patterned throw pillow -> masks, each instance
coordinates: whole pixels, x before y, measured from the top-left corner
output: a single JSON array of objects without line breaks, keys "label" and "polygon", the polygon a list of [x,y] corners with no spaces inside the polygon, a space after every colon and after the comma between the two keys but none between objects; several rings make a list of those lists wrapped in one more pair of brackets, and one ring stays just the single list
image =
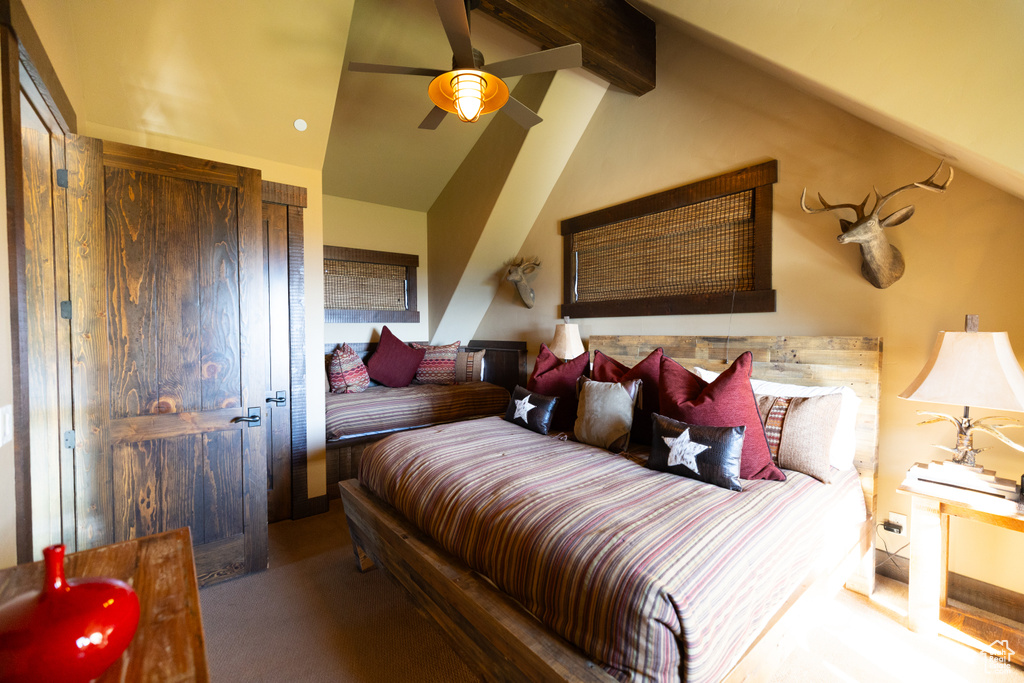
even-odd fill
[{"label": "patterned throw pillow", "polygon": [[425,349],[424,357],[420,362],[415,377],[416,381],[425,384],[451,385],[456,383],[456,362],[460,340],[448,345],[432,346],[421,345],[411,341],[410,345],[415,349]]},{"label": "patterned throw pillow", "polygon": [[358,393],[364,391],[369,385],[370,381],[366,368],[358,354],[346,343],[334,350],[328,372],[329,387],[332,393]]},{"label": "patterned throw pillow", "polygon": [[813,397],[791,397],[757,396],[759,412],[763,420],[770,451],[773,459],[779,467],[804,473],[826,483],[830,482],[830,447],[840,419],[842,395],[836,393]]},{"label": "patterned throw pillow", "polygon": [[559,401],[558,397],[545,396],[528,390],[517,385],[514,390],[511,400],[508,405],[504,419],[508,421],[543,435],[548,434],[551,424],[554,412]]},{"label": "patterned throw pillow", "polygon": [[469,382],[477,382],[482,381],[484,363],[485,349],[473,352],[458,352],[455,365],[455,381],[457,384]]},{"label": "patterned throw pillow", "polygon": [[[861,400],[849,386],[810,386],[787,384],[751,379],[751,385],[756,396],[769,395],[779,397],[811,397],[839,393],[842,398],[839,420],[830,448],[830,465],[840,470],[846,470],[853,466],[856,450],[856,438],[857,417]],[[712,382],[719,374],[699,367],[694,370],[705,381]]]},{"label": "patterned throw pillow", "polygon": [[652,469],[691,478],[734,491],[741,491],[740,472],[745,426],[727,427],[715,427],[692,425],[655,414],[653,418],[653,438],[647,466]]}]

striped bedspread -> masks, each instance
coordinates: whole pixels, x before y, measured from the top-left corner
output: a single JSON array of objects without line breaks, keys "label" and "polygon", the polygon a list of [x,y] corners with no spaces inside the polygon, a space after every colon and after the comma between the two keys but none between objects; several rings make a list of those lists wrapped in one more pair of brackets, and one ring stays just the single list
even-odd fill
[{"label": "striped bedspread", "polygon": [[453,385],[423,384],[397,388],[385,387],[372,387],[361,393],[345,394],[328,393],[326,399],[326,431],[329,440],[384,433],[399,430],[504,413],[510,399],[508,391],[501,387],[485,382],[472,382]]},{"label": "striped bedspread", "polygon": [[654,472],[604,450],[535,434],[497,417],[395,434],[364,450],[358,479],[453,554],[490,579],[551,628],[594,658],[621,681],[719,681],[732,667],[826,548],[848,550],[855,542],[866,513],[855,470],[829,485],[791,471],[786,482],[744,481],[744,491],[733,492],[669,474]]}]

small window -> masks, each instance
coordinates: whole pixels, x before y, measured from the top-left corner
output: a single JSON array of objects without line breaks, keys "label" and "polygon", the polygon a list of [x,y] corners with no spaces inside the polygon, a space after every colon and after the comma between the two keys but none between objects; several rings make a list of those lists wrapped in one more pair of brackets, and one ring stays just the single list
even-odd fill
[{"label": "small window", "polygon": [[419,259],[417,255],[366,250],[331,246],[324,246],[324,296],[325,322],[419,322],[416,297],[416,271]]},{"label": "small window", "polygon": [[772,185],[777,179],[777,162],[773,161],[733,173],[680,187],[561,222],[566,260],[562,316],[593,317],[775,311],[775,293],[771,285],[771,237]]}]

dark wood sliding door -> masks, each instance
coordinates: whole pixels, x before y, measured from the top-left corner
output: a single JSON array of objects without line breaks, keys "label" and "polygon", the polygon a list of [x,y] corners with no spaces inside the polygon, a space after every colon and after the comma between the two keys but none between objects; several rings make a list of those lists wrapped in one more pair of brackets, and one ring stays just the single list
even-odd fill
[{"label": "dark wood sliding door", "polygon": [[266,313],[265,235],[261,219],[261,187],[259,171],[79,137],[68,137],[71,340],[75,434],[74,475],[78,549],[83,549],[183,526],[190,526],[201,584],[267,567],[267,449],[268,323]]}]

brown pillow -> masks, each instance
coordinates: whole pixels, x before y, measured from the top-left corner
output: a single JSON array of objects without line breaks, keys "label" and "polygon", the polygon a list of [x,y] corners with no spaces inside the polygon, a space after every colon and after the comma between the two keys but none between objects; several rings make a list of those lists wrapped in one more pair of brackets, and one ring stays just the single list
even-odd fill
[{"label": "brown pillow", "polygon": [[482,381],[482,377],[485,349],[473,352],[458,352],[455,364],[455,383],[475,382]]},{"label": "brown pillow", "polygon": [[584,377],[580,379],[579,403],[574,431],[578,441],[616,452],[620,452],[628,448],[634,408],[642,382],[638,378],[624,382],[597,382]]},{"label": "brown pillow", "polygon": [[826,483],[830,481],[830,457],[831,443],[838,423],[842,399],[841,393],[810,397],[790,397],[758,396],[758,408],[765,428],[765,432],[773,459],[779,467],[804,473]]}]

